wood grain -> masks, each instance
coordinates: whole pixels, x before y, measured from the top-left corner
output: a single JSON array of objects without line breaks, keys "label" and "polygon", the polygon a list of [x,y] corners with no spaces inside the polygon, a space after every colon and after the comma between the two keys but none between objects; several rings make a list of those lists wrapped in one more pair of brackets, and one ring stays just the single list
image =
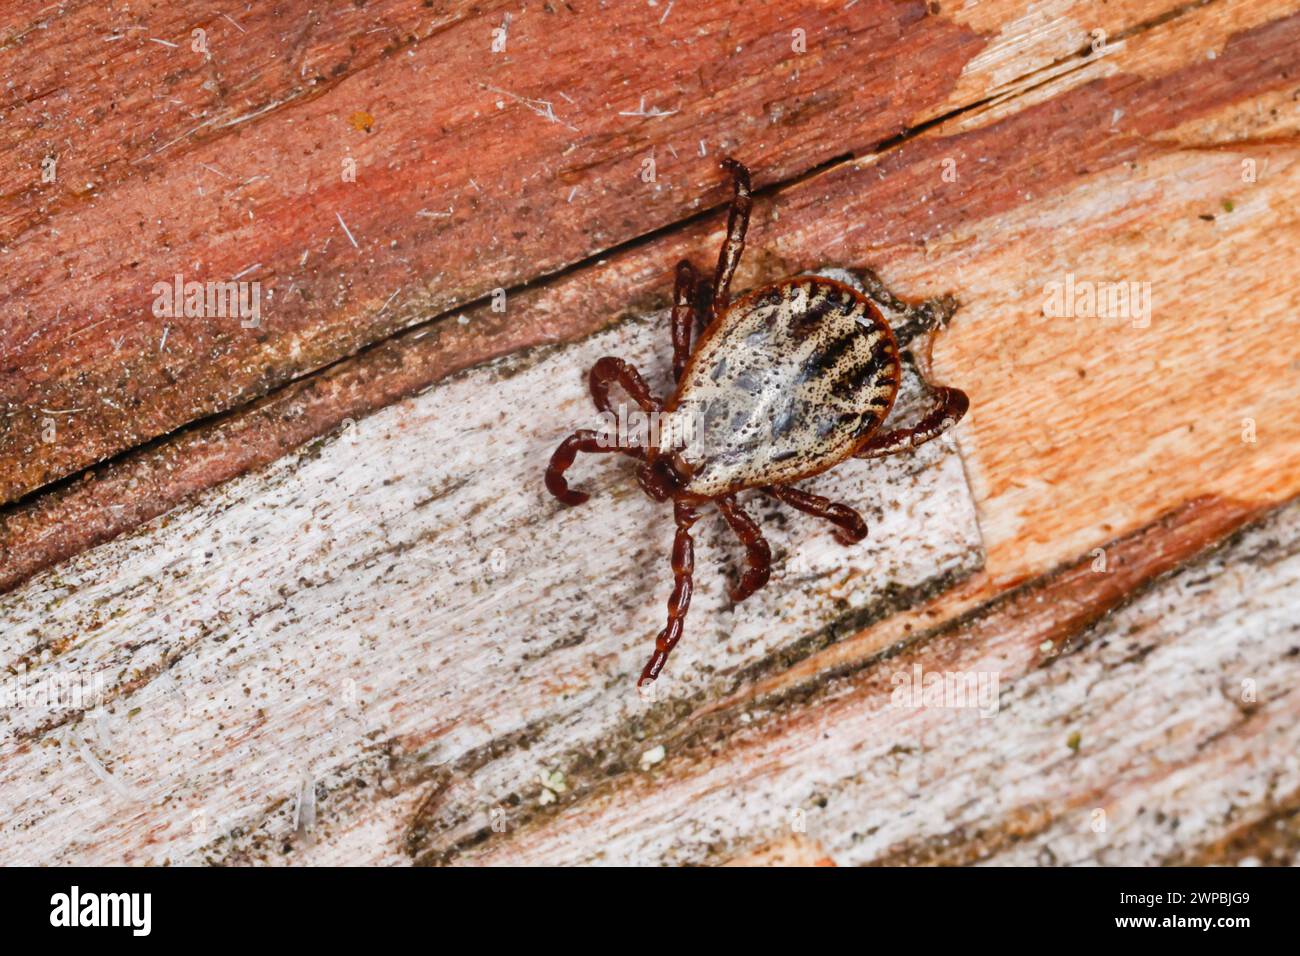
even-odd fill
[{"label": "wood grain", "polygon": [[[844,155],[861,153],[1074,55],[1096,28],[1120,37],[1180,8],[1174,0],[1127,0],[1097,11],[1086,2],[994,0],[954,14],[916,0],[805,0],[793,3],[677,4],[670,16],[642,4],[466,4],[279,4],[246,14],[195,14],[157,4],[121,14],[89,5],[9,15],[2,51],[11,75],[24,77],[10,94],[0,231],[6,264],[0,348],[0,502],[14,500],[56,479],[200,418],[234,407],[423,319],[539,278],[718,204],[724,193],[716,160],[732,151],[756,168],[761,184],[783,181]],[[265,301],[255,328],[229,318],[156,316],[154,285],[179,275],[188,281],[258,281]],[[493,53],[493,33],[509,16],[506,48]],[[207,30],[207,53],[192,51],[192,30]],[[62,63],[87,64],[69,86]],[[57,178],[41,182],[42,163],[53,158]],[[355,182],[343,177],[349,159],[357,164]]]},{"label": "wood grain", "polygon": [[[875,264],[916,296],[960,290],[972,307],[954,330],[952,366],[981,368],[991,394],[1019,401],[1018,378],[1052,375],[1031,429],[1018,428],[1019,416],[981,415],[989,436],[1013,474],[1022,457],[1055,447],[1071,468],[1063,412],[1089,409],[1092,387],[1076,361],[1055,362],[1027,352],[1072,332],[1071,349],[1106,349],[1091,361],[1138,385],[1156,371],[1146,357],[1185,310],[1215,336],[1225,287],[1267,311],[1251,329],[1268,335],[1296,305],[1292,289],[1261,286],[1269,260],[1288,261],[1294,190],[1291,156],[1277,134],[1296,127],[1296,103],[1287,86],[1299,21],[1280,4],[1220,4],[1193,11],[1100,57],[1081,60],[1043,88],[940,126],[861,163],[844,163],[760,202],[742,286],[832,261],[844,265]],[[684,254],[706,262],[719,242],[721,219],[711,217],[509,297],[503,314],[485,304],[402,335],[234,415],[204,424],[0,516],[0,586],[10,586],[38,569],[158,515],[196,491],[273,460],[287,450],[476,362],[547,342],[572,341],[624,313],[662,306],[671,287],[671,265]],[[1075,273],[1090,282],[1116,277],[1156,283],[1154,302],[1170,304],[1165,326],[1125,331],[1121,320],[1046,322],[1043,287]],[[1195,391],[1202,381],[1236,382],[1243,353],[1261,354],[1271,365],[1252,378],[1248,391],[1286,382],[1285,349],[1263,349],[1241,339],[1163,368]],[[1150,217],[1178,224],[1153,272],[1143,222]],[[1157,499],[1123,521],[1105,521],[1102,533],[1138,526],[1177,499],[1149,486]],[[1213,37],[1224,48],[1214,59],[1187,65],[1177,59],[1193,37]],[[1127,420],[1153,435],[1175,427],[1173,403],[1154,416]],[[1194,272],[1208,280],[1195,285],[1176,268],[1189,240],[1205,260]],[[1226,444],[1221,464],[1229,494],[1233,463],[1252,450]],[[1277,414],[1273,449],[1287,456],[1287,414]],[[1261,394],[1242,405],[1283,408],[1287,399]],[[1198,217],[1234,201],[1242,207],[1207,224]],[[1242,162],[1258,164],[1257,181],[1242,183]],[[1053,400],[1059,387],[1078,392],[1067,404]],[[945,159],[959,172],[955,183],[942,179]],[[1118,480],[1103,467],[1095,475],[1104,484]],[[1197,333],[1178,337],[1191,349]]]},{"label": "wood grain", "polygon": [[[1194,525],[1239,525],[1245,512],[1229,503],[1205,503],[1110,547],[1111,569],[1097,573],[1090,558],[919,644],[909,652],[804,692],[736,712],[663,761],[545,825],[527,821],[508,838],[492,833],[457,858],[464,863],[713,863],[741,856],[756,843],[795,836],[835,863],[1147,864],[1178,855],[1182,846],[1215,840],[1293,799],[1300,782],[1293,756],[1297,744],[1295,683],[1300,667],[1292,609],[1300,591],[1300,508],[1293,503],[1215,553],[1162,580],[1158,577],[1200,540]],[[938,696],[916,704],[906,683],[918,670],[935,676],[992,677],[997,691],[987,708]],[[1117,596],[1143,580],[1156,584],[1116,614]],[[707,741],[726,738],[721,752]]]},{"label": "wood grain", "polygon": [[[113,698],[93,716],[6,709],[0,775],[5,856],[35,862],[518,862],[1119,863],[1285,861],[1294,858],[1293,701],[1296,505],[1215,553],[1204,552],[1273,505],[1300,495],[1300,389],[1296,385],[1296,202],[1300,17],[1288,3],[1219,1],[1184,5],[1107,5],[1110,41],[1092,52],[1082,7],[982,4],[937,15],[981,42],[924,119],[873,152],[748,143],[770,160],[739,287],[822,266],[871,266],[909,297],[954,293],[963,305],[934,352],[934,376],[969,391],[973,409],[950,445],[876,471],[828,475],[856,503],[873,503],[871,550],[847,556],[799,518],[779,529],[787,565],[756,620],[702,602],[685,663],[699,690],[643,710],[626,686],[660,614],[667,538],[613,462],[581,466],[609,509],[562,516],[537,495],[533,458],[579,417],[579,374],[608,341],[662,368],[665,331],[643,325],[665,301],[677,257],[707,262],[721,235],[719,216],[681,217],[718,201],[706,162],[665,188],[679,205],[648,212],[616,188],[599,201],[627,219],[584,246],[565,219],[518,264],[503,314],[485,302],[437,316],[459,293],[397,319],[384,284],[368,301],[304,318],[327,348],[419,324],[222,417],[202,422],[9,508],[0,520],[4,662],[42,675],[104,673]],[[1000,677],[999,712],[889,706],[894,676],[922,669]],[[1065,283],[1149,282],[1150,314],[1047,316],[1049,288]],[[93,421],[63,465],[0,458],[39,484],[104,439]],[[483,279],[449,244],[443,291]],[[266,381],[233,402],[313,367],[276,351]],[[700,131],[700,116],[640,118],[645,127]],[[347,83],[267,112],[283,121]],[[830,128],[831,107],[794,122],[801,132]],[[270,129],[261,118],[231,127],[257,143]],[[715,533],[704,550],[736,560],[730,539]],[[805,581],[789,565],[801,554],[813,563]]]},{"label": "wood grain", "polygon": [[[511,18],[506,52],[493,54],[491,33],[509,8],[454,13],[414,25],[421,12],[376,11],[380,33],[344,60],[333,39],[313,69],[342,65],[345,76],[304,93],[315,77],[301,76],[314,17],[305,2],[235,41],[289,52],[288,79],[250,84],[248,110],[231,119],[220,100],[221,66],[131,36],[150,53],[135,68],[148,76],[178,55],[193,71],[174,82],[191,93],[190,124],[223,131],[182,150],[166,146],[176,129],[137,136],[145,169],[83,190],[83,200],[22,233],[8,262],[13,318],[0,335],[5,429],[0,446],[0,500],[9,500],[66,473],[212,412],[231,407],[419,320],[546,273],[673,222],[724,195],[716,160],[745,142],[768,183],[894,135],[943,104],[969,58],[985,44],[973,31],[925,12],[924,4],[868,0],[861,4],[682,4],[663,25],[644,4],[550,5]],[[256,329],[227,318],[157,318],[152,285],[176,275],[202,280],[258,279],[266,296],[266,315]],[[932,67],[904,84],[888,64],[894,58],[927,60]],[[42,408],[60,411],[63,440],[41,442]],[[843,71],[846,56],[869,45],[880,58]],[[119,156],[123,142],[110,123],[97,148]],[[814,37],[805,54],[793,52],[790,22]],[[127,57],[128,47],[98,42],[100,57]],[[654,180],[641,179],[642,161],[654,158]],[[66,121],[103,105],[93,96]],[[345,181],[342,163],[357,164],[356,182]],[[300,22],[299,37],[285,37],[285,22]],[[251,81],[263,75],[245,64],[238,69]],[[210,69],[214,92],[198,81]],[[123,219],[140,227],[124,235]]]},{"label": "wood grain", "polygon": [[[638,695],[634,683],[660,629],[670,582],[671,520],[638,490],[626,461],[595,456],[583,460],[574,477],[595,494],[589,506],[568,510],[549,497],[536,476],[563,434],[594,419],[583,370],[604,353],[624,353],[657,382],[668,380],[667,314],[648,321],[626,323],[574,346],[476,370],[370,416],[340,435],[210,494],[197,505],[50,571],[0,600],[5,627],[0,659],[32,687],[54,685],[60,673],[103,682],[94,708],[28,706],[1,712],[0,805],[10,825],[0,837],[4,859],[152,863],[260,858],[281,845],[286,798],[307,774],[318,789],[322,825],[359,799],[433,780],[440,796],[420,825],[452,839],[477,829],[484,800],[502,801],[577,754],[614,767],[639,759],[646,727],[672,724],[683,711],[823,647],[844,632],[921,600],[979,569],[983,554],[956,446],[937,441],[906,460],[852,463],[807,484],[812,491],[856,502],[874,527],[868,543],[845,549],[823,527],[755,498],[748,507],[767,529],[776,561],[771,586],[737,607],[725,595],[744,552],[722,522],[701,525],[699,576],[687,634],[649,700]],[[189,815],[197,809],[214,829],[193,833]],[[494,483],[479,479],[484,462],[493,462]]]}]

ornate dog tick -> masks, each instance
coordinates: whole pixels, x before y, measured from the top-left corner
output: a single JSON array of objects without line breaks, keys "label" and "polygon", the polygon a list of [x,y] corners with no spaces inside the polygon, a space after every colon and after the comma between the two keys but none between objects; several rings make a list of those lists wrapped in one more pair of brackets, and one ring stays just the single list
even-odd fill
[{"label": "ornate dog tick", "polygon": [[[795,488],[791,483],[820,473],[851,457],[872,458],[907,450],[936,437],[960,419],[969,407],[966,394],[954,388],[932,387],[936,406],[913,427],[880,431],[897,397],[901,374],[898,340],[876,304],[850,286],[817,276],[798,276],[756,289],[731,303],[728,290],[741,256],[752,203],[749,171],[729,158],[722,163],[735,180],[727,230],[712,282],[698,277],[688,260],[678,263],[671,321],[675,391],[665,404],[654,397],[636,369],[619,358],[603,357],[590,370],[589,387],[597,409],[611,415],[610,387],[618,383],[647,416],[661,416],[666,425],[643,446],[585,429],[568,436],[553,454],[545,478],[547,489],[566,505],[587,502],[589,495],[569,488],[564,475],[579,452],[619,452],[640,460],[638,482],[652,500],[673,500],[676,532],[671,561],[674,581],[665,625],[638,685],[655,680],[681,636],[693,588],[694,557],[691,530],[704,504],[713,503],[746,548],[745,569],[730,595],[738,603],[768,582],[772,553],[757,524],[738,506],[736,493],[752,488],[834,525],[836,539],[848,546],[867,536],[867,524],[853,508]],[[697,320],[704,326],[693,349],[691,341]]]}]

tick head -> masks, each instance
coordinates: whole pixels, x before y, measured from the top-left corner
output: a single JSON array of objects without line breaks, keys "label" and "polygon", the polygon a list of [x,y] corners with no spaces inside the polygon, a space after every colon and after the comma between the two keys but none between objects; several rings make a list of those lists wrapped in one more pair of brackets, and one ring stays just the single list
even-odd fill
[{"label": "tick head", "polygon": [[677,453],[662,453],[652,449],[644,464],[637,471],[638,482],[647,495],[656,501],[665,501],[680,495],[690,480],[690,469]]}]

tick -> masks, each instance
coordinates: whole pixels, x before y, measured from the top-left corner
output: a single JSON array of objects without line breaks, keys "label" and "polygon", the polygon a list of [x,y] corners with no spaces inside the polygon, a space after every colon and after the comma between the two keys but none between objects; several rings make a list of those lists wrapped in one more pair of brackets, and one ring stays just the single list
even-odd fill
[{"label": "tick", "polygon": [[867,537],[867,524],[854,508],[796,488],[793,483],[814,476],[852,457],[873,458],[908,450],[935,438],[962,418],[969,405],[966,393],[954,388],[930,386],[935,406],[912,427],[880,430],[896,401],[901,377],[900,342],[874,301],[850,286],[818,276],[797,276],[757,288],[731,302],[730,285],[740,260],[752,205],[750,172],[735,159],[722,162],[735,183],[725,236],[712,281],[698,275],[687,259],[677,265],[671,322],[675,390],[665,403],[655,397],[636,368],[616,357],[602,357],[589,372],[589,388],[597,410],[612,415],[610,388],[617,383],[659,429],[652,429],[644,442],[586,429],[573,433],[554,451],[544,480],[549,491],[565,505],[581,505],[590,495],[570,488],[564,476],[578,453],[617,452],[638,459],[637,482],[654,501],[673,501],[676,531],[671,560],[674,585],[667,607],[667,622],[637,684],[654,682],[681,637],[693,589],[694,558],[691,531],[705,505],[714,505],[746,549],[743,573],[729,593],[739,603],[768,583],[772,553],[756,522],[738,505],[737,493],[753,488],[793,508],[832,523],[837,541],[850,546]]}]

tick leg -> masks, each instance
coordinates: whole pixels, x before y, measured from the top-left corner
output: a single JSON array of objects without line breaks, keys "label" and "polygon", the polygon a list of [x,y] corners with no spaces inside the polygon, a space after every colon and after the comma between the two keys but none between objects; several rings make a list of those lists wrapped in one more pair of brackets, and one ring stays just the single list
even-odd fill
[{"label": "tick leg", "polygon": [[763,487],[764,492],[782,502],[805,513],[828,520],[836,526],[835,537],[841,544],[850,545],[863,540],[869,534],[866,522],[857,511],[847,505],[833,502],[822,496],[800,490],[792,486],[779,484]]},{"label": "tick leg", "polygon": [[647,385],[637,370],[623,359],[607,356],[598,360],[589,372],[589,387],[594,403],[599,411],[613,413],[609,400],[609,391],[612,384],[618,383],[646,414],[662,410],[661,403],[653,397]]},{"label": "tick leg", "polygon": [[712,308],[712,285],[709,280],[702,277],[697,282],[695,293],[695,313],[697,320],[697,330],[702,332],[711,322]]},{"label": "tick leg", "polygon": [[752,206],[750,174],[744,165],[732,158],[723,159],[721,166],[733,174],[735,191],[728,215],[727,235],[720,252],[713,285],[713,316],[717,318],[728,305],[730,284],[740,260]]},{"label": "tick leg", "polygon": [[563,475],[573,463],[578,453],[601,453],[618,452],[640,459],[644,459],[644,452],[641,448],[611,444],[608,439],[597,432],[589,429],[583,429],[572,434],[563,441],[553,454],[545,475],[545,484],[550,493],[567,505],[579,505],[589,500],[589,494],[569,488]]},{"label": "tick leg", "polygon": [[863,286],[869,297],[887,307],[900,318],[896,321],[891,320],[896,341],[900,349],[908,347],[922,336],[947,326],[958,306],[957,302],[951,295],[927,300],[919,305],[914,305],[898,298],[872,270],[863,270],[862,277]]},{"label": "tick leg", "polygon": [[717,505],[724,518],[746,548],[746,567],[737,586],[729,589],[731,599],[739,603],[763,587],[769,579],[771,566],[771,551],[758,526],[749,515],[740,508],[733,494],[718,500]]},{"label": "tick leg", "polygon": [[877,458],[914,448],[936,438],[959,421],[969,408],[969,399],[963,391],[949,387],[935,387],[937,405],[918,424],[911,428],[892,430],[872,435],[854,455],[859,458]]},{"label": "tick leg", "polygon": [[689,261],[684,259],[677,265],[672,307],[671,330],[673,353],[673,366],[674,380],[679,382],[691,352],[691,342],[695,317],[697,286],[697,277],[694,269]]},{"label": "tick leg", "polygon": [[638,686],[644,686],[657,678],[667,660],[669,655],[681,636],[693,589],[694,555],[690,529],[698,518],[698,513],[688,505],[676,500],[674,507],[676,530],[671,562],[674,578],[674,587],[667,604],[668,612],[667,626],[657,636],[655,650],[638,680]]}]

